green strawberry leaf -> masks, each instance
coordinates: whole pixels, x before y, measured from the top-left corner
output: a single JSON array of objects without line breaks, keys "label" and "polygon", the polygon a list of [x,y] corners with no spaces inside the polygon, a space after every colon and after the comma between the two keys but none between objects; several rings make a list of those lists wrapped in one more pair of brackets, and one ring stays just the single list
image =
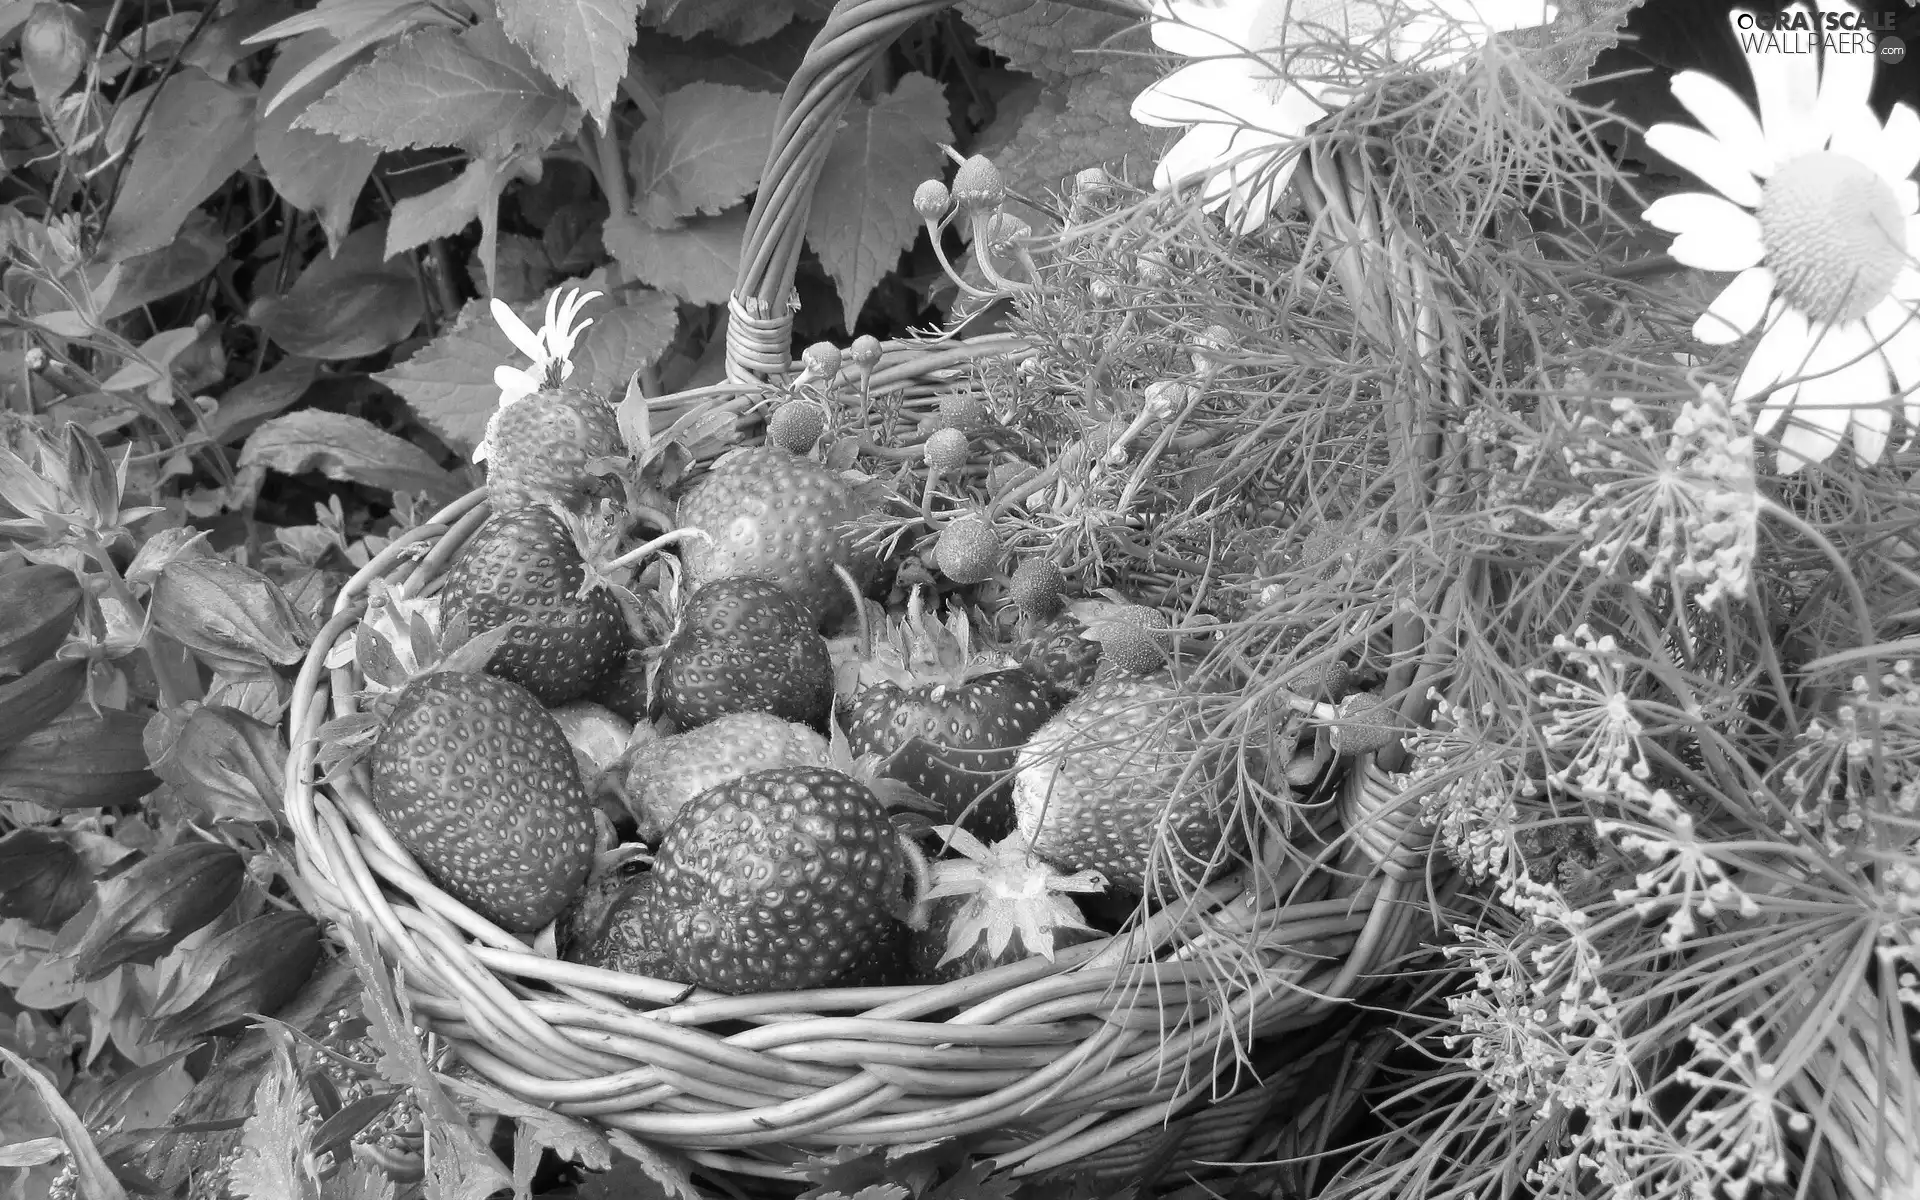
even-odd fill
[{"label": "green strawberry leaf", "polygon": [[572,358],[576,372],[568,384],[589,387],[603,395],[627,384],[637,372],[656,363],[671,344],[679,324],[678,306],[672,296],[660,291],[642,290],[627,295],[623,305],[600,312],[598,302],[588,310],[593,322],[576,345]]},{"label": "green strawberry leaf", "polygon": [[1129,34],[1130,28],[1144,23],[1117,3],[1109,12],[1092,5],[1055,0],[962,0],[958,6],[963,18],[976,30],[983,45],[1007,58],[1014,68],[1052,82],[1094,72],[1114,60],[1115,55],[1096,53],[1101,50],[1143,52],[1152,49],[1143,29]]},{"label": "green strawberry leaf", "polygon": [[540,150],[569,133],[581,114],[569,97],[517,46],[510,42],[497,22],[486,21],[456,33],[443,27],[420,30],[382,48],[372,61],[351,74],[295,121],[294,126],[367,142],[388,150],[451,146],[503,158],[519,150]]},{"label": "green strawberry leaf", "polygon": [[549,0],[500,0],[499,11],[505,34],[528,51],[549,76],[571,91],[596,122],[605,129],[612,103],[628,67],[628,55],[636,40],[638,11],[642,0],[567,0],[565,4]]},{"label": "green strawberry leaf", "polygon": [[[1111,63],[1106,70],[1081,75],[1045,88],[993,156],[1011,192],[1037,199],[1057,190],[1080,169],[1100,165],[1131,184],[1147,185],[1169,139],[1169,131],[1140,124],[1129,115],[1133,98],[1160,75],[1152,59],[1131,58]],[[1033,213],[1022,214],[1032,223]]]},{"label": "green strawberry leaf", "polygon": [[759,42],[779,32],[799,15],[817,19],[824,18],[832,5],[825,0],[656,0],[642,7],[641,18],[648,26],[680,39],[689,39],[701,34],[711,34],[727,42],[743,45]]},{"label": "green strawberry leaf", "polygon": [[482,1081],[439,1075],[441,1085],[479,1111],[511,1118],[514,1122],[514,1196],[530,1197],[533,1174],[545,1149],[552,1149],[562,1159],[579,1163],[589,1171],[604,1172],[613,1165],[612,1145],[604,1134],[587,1123],[528,1103]]},{"label": "green strawberry leaf", "polygon": [[725,304],[738,276],[740,251],[748,214],[745,206],[737,206],[718,216],[694,218],[674,229],[656,229],[636,215],[621,213],[607,217],[603,231],[604,245],[625,272],[657,288],[696,304]]},{"label": "green strawberry leaf", "polygon": [[317,29],[281,44],[262,90],[262,95],[277,97],[274,107],[259,118],[255,134],[255,153],[270,182],[283,199],[301,209],[315,212],[331,247],[337,249],[348,232],[355,202],[368,180],[379,153],[376,147],[305,128],[296,129],[293,124],[307,108],[344,76],[351,62],[344,59],[295,92],[280,95],[296,74],[339,45],[331,34]]},{"label": "green strawberry leaf", "polygon": [[411,263],[385,260],[386,224],[382,222],[362,227],[348,236],[332,255],[317,255],[283,296],[269,296],[254,302],[246,317],[288,352],[316,359],[357,358],[384,350],[411,336],[425,312],[420,287]]},{"label": "green strawberry leaf", "polygon": [[634,186],[633,212],[655,229],[673,229],[683,217],[720,214],[758,187],[780,99],[773,93],[714,83],[696,82],[662,96],[658,113],[650,115],[631,140],[629,158]]},{"label": "green strawberry leaf", "polygon": [[435,189],[396,201],[389,221],[386,254],[390,258],[440,237],[457,234],[478,218],[483,228],[477,254],[492,291],[496,286],[498,247],[498,200],[505,186],[513,180],[537,174],[541,166],[536,155],[518,155],[508,162],[488,154],[471,160],[459,176]]},{"label": "green strawberry leaf", "polygon": [[187,68],[167,79],[156,93],[142,91],[124,101],[114,121],[128,120],[128,112],[145,112],[147,119],[122,173],[115,206],[107,218],[97,256],[100,262],[115,263],[167,246],[197,206],[254,156],[255,97],[251,88],[240,89],[215,80],[197,68]]},{"label": "green strawberry leaf", "polygon": [[824,162],[808,216],[806,237],[837,288],[847,325],[851,328],[870,293],[920,233],[922,223],[912,206],[912,195],[919,182],[941,171],[941,145],[952,138],[945,93],[935,79],[911,72],[874,105],[850,105]]},{"label": "green strawberry leaf", "polygon": [[241,471],[272,472],[295,476],[316,472],[332,480],[362,484],[390,492],[425,492],[436,504],[449,502],[467,491],[420,446],[386,431],[360,417],[317,409],[304,409],[265,421],[247,440],[236,463]]},{"label": "green strawberry leaf", "polygon": [[608,1134],[611,1144],[636,1165],[665,1192],[669,1200],[705,1200],[704,1194],[692,1184],[690,1172],[679,1155],[650,1146],[624,1130],[613,1129]]}]

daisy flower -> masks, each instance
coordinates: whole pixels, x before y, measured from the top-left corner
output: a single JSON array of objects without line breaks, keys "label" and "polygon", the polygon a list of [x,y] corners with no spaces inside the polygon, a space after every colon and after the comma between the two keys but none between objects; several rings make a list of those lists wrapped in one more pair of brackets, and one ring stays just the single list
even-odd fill
[{"label": "daisy flower", "polygon": [[1645,211],[1647,222],[1676,236],[1670,253],[1687,267],[1738,273],[1695,323],[1694,337],[1711,344],[1729,344],[1760,327],[1760,337],[1734,388],[1734,403],[1760,402],[1753,429],[1764,436],[1791,410],[1796,418],[1780,434],[1780,467],[1788,473],[1828,458],[1850,430],[1860,463],[1876,462],[1888,444],[1894,394],[1903,392],[1909,431],[1920,427],[1920,221],[1913,170],[1920,161],[1920,118],[1908,104],[1896,104],[1883,126],[1867,104],[1876,56],[1862,53],[1814,55],[1747,50],[1746,57],[1760,103],[1757,117],[1726,84],[1697,71],[1675,75],[1671,90],[1703,128],[1661,123],[1648,131],[1649,145],[1715,189],[1662,197]]},{"label": "daisy flower", "polygon": [[502,365],[495,368],[494,380],[502,395],[481,441],[473,453],[473,461],[480,462],[487,458],[500,411],[518,400],[547,388],[558,387],[574,371],[570,357],[579,335],[593,323],[591,318],[575,322],[586,305],[603,294],[597,291],[583,293],[571,288],[563,300],[557,288],[548,298],[544,324],[537,333],[529,328],[513,310],[496,296],[490,304],[495,321],[518,350],[533,361],[524,369]]},{"label": "daisy flower", "polygon": [[[1416,62],[1433,70],[1452,66],[1478,50],[1493,33],[1547,23],[1556,9],[1544,0],[1153,0],[1151,37],[1162,50],[1193,60],[1145,89],[1132,103],[1132,117],[1145,125],[1188,130],[1157,167],[1155,184],[1163,189],[1194,178],[1203,179],[1202,205],[1210,211],[1225,207],[1227,221],[1240,233],[1259,228],[1288,184],[1298,157],[1292,151],[1311,125],[1344,104],[1364,81],[1314,49],[1315,45],[1365,45],[1394,63]],[[1314,78],[1298,78],[1287,68],[1311,59]]]}]

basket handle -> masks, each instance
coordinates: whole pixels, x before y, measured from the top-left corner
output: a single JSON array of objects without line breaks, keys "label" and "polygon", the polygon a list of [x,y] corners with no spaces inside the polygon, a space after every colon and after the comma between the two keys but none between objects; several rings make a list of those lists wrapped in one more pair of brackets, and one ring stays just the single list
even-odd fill
[{"label": "basket handle", "polygon": [[730,298],[726,345],[727,376],[734,381],[755,382],[787,372],[791,361],[792,310],[789,300],[815,187],[844,111],[858,86],[896,39],[918,20],[950,7],[955,0],[839,0],[786,88],[777,113],[776,128],[744,236],[738,276]]}]

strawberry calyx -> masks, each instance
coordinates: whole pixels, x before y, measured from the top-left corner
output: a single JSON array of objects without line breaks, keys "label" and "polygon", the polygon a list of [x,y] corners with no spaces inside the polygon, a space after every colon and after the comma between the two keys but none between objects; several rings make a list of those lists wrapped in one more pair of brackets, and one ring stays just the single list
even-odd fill
[{"label": "strawberry calyx", "polygon": [[910,594],[906,615],[888,621],[859,671],[857,687],[889,681],[903,688],[931,687],[934,702],[944,701],[948,689],[963,687],[976,678],[1018,665],[1011,658],[994,650],[977,646],[971,620],[964,608],[949,602],[942,617],[927,610],[924,586],[916,586]]},{"label": "strawberry calyx", "polygon": [[948,930],[948,943],[938,965],[944,965],[970,952],[984,940],[987,954],[996,959],[1007,951],[1016,935],[1025,954],[1054,959],[1057,933],[1067,930],[1094,932],[1070,894],[1103,892],[1109,884],[1100,872],[1087,870],[1065,875],[1032,854],[1018,834],[989,846],[960,826],[944,825],[934,829],[960,857],[942,859],[931,864],[927,902],[953,899],[960,902]]}]

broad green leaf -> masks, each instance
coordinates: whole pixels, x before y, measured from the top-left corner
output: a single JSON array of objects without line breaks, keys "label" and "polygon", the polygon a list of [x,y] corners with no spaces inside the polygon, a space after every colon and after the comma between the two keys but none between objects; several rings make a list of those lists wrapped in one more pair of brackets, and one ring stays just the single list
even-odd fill
[{"label": "broad green leaf", "polygon": [[697,82],[728,84],[758,91],[781,93],[802,61],[819,26],[795,21],[769,37],[744,46],[731,44],[707,33],[689,39],[652,37],[642,40],[634,49],[635,64],[644,79],[663,93]]},{"label": "broad green leaf", "polygon": [[394,204],[387,232],[386,253],[389,258],[435,239],[458,233],[480,216],[483,206],[493,203],[498,197],[499,167],[494,160],[477,157],[453,180],[422,194],[405,198]]},{"label": "broad green leaf", "polygon": [[849,109],[827,155],[808,216],[806,236],[836,286],[850,328],[873,288],[895,265],[902,251],[911,245],[923,225],[911,205],[916,184],[940,171],[941,144],[951,139],[946,98],[941,86],[928,76],[912,72],[872,107],[856,104]]},{"label": "broad green leaf", "polygon": [[678,325],[678,306],[672,297],[659,291],[642,291],[623,306],[594,315],[594,322],[577,345],[573,358],[576,368],[574,379],[604,395],[618,395],[635,371],[656,363],[671,342]]},{"label": "broad green leaf", "polygon": [[80,1192],[91,1200],[127,1200],[126,1193],[97,1150],[86,1127],[55,1085],[25,1060],[4,1046],[0,1046],[0,1060],[29,1085],[42,1102],[58,1129],[77,1172]]},{"label": "broad green leaf", "polygon": [[663,231],[630,214],[615,214],[607,219],[602,236],[608,251],[627,273],[657,288],[694,303],[725,303],[739,271],[739,257],[748,213],[743,205],[719,216],[696,218],[677,228]]},{"label": "broad green leaf", "polygon": [[635,213],[655,228],[670,229],[683,217],[718,214],[758,187],[779,105],[778,95],[721,84],[694,83],[663,96],[658,113],[650,117],[634,135],[629,153]]},{"label": "broad green leaf", "polygon": [[756,43],[781,31],[797,17],[823,19],[832,7],[830,0],[654,0],[641,8],[641,18],[648,26],[682,39],[709,33],[724,41],[738,45]]},{"label": "broad green leaf", "polygon": [[190,214],[182,228],[165,246],[113,266],[94,265],[86,270],[90,288],[102,285],[108,272],[117,268],[120,272],[110,299],[99,315],[103,322],[173,294],[207,276],[227,255],[226,241],[205,212],[197,210]]},{"label": "broad green leaf", "polygon": [[569,98],[519,47],[508,41],[496,22],[483,22],[457,34],[442,28],[423,29],[382,48],[373,61],[351,73],[297,120],[294,125],[365,141],[388,150],[448,146],[504,157],[519,149],[540,150],[576,126],[580,114]]},{"label": "broad green leaf", "polygon": [[318,377],[318,360],[290,355],[274,367],[237,385],[219,398],[217,407],[206,423],[207,434],[213,441],[224,443],[247,434],[261,422],[291,407],[300,400]]},{"label": "broad green leaf", "polygon": [[353,66],[351,57],[339,62],[302,87],[290,88],[291,80],[341,45],[328,33],[316,30],[282,44],[268,75],[263,94],[275,98],[273,109],[261,116],[255,147],[262,168],[278,193],[296,208],[316,212],[331,248],[337,250],[346,235],[355,203],[367,181],[379,152],[376,147],[305,128],[294,128],[294,122]]},{"label": "broad green leaf", "polygon": [[[525,366],[524,360],[495,322],[485,302],[476,299],[466,305],[452,327],[407,360],[373,377],[401,395],[418,418],[448,445],[465,454],[477,444],[501,396],[492,376],[498,365]],[[575,370],[567,385],[605,395],[623,387],[634,370],[655,362],[673,336],[678,315],[671,298],[656,292],[641,292],[627,305],[615,309],[605,296],[590,302],[581,312],[593,321],[577,343],[574,354]],[[542,319],[546,291],[514,310],[536,328]],[[558,289],[604,290],[605,282],[598,273],[557,285]]]},{"label": "broad green leaf", "polygon": [[391,492],[425,492],[437,504],[455,499],[466,490],[420,447],[359,417],[316,409],[309,409],[277,417],[260,426],[248,439],[237,461],[240,470],[272,470],[292,476],[317,471],[330,479],[367,485]]},{"label": "broad green leaf", "polygon": [[1169,136],[1167,131],[1133,122],[1128,111],[1134,96],[1157,77],[1159,71],[1150,60],[1139,59],[1115,65],[1111,71],[1094,73],[1045,87],[1001,145],[991,152],[1010,191],[1037,198],[1058,190],[1081,169],[1102,165],[1115,175],[1136,184],[1147,185]]},{"label": "broad green leaf", "polygon": [[585,110],[604,129],[620,82],[628,69],[628,55],[637,37],[637,16],[642,0],[500,0],[499,11],[506,36],[526,49],[547,74],[574,93]]},{"label": "broad green leaf", "polygon": [[247,316],[288,352],[319,359],[355,358],[381,351],[409,337],[425,314],[424,302],[413,269],[405,259],[385,260],[386,224],[380,223],[358,229],[345,240],[334,255],[317,257],[283,297],[258,300]]},{"label": "broad green leaf", "polygon": [[173,75],[162,85],[134,146],[113,212],[107,218],[99,253],[101,261],[117,262],[161,248],[172,239],[195,208],[254,155],[255,93],[214,81],[196,68]]},{"label": "broad green leaf", "polygon": [[1116,55],[1101,51],[1123,51],[1136,54],[1153,50],[1141,21],[1064,0],[959,0],[958,11],[977,32],[982,44],[1007,58],[1013,67],[1047,80],[1061,80],[1100,70],[1116,61]]}]

